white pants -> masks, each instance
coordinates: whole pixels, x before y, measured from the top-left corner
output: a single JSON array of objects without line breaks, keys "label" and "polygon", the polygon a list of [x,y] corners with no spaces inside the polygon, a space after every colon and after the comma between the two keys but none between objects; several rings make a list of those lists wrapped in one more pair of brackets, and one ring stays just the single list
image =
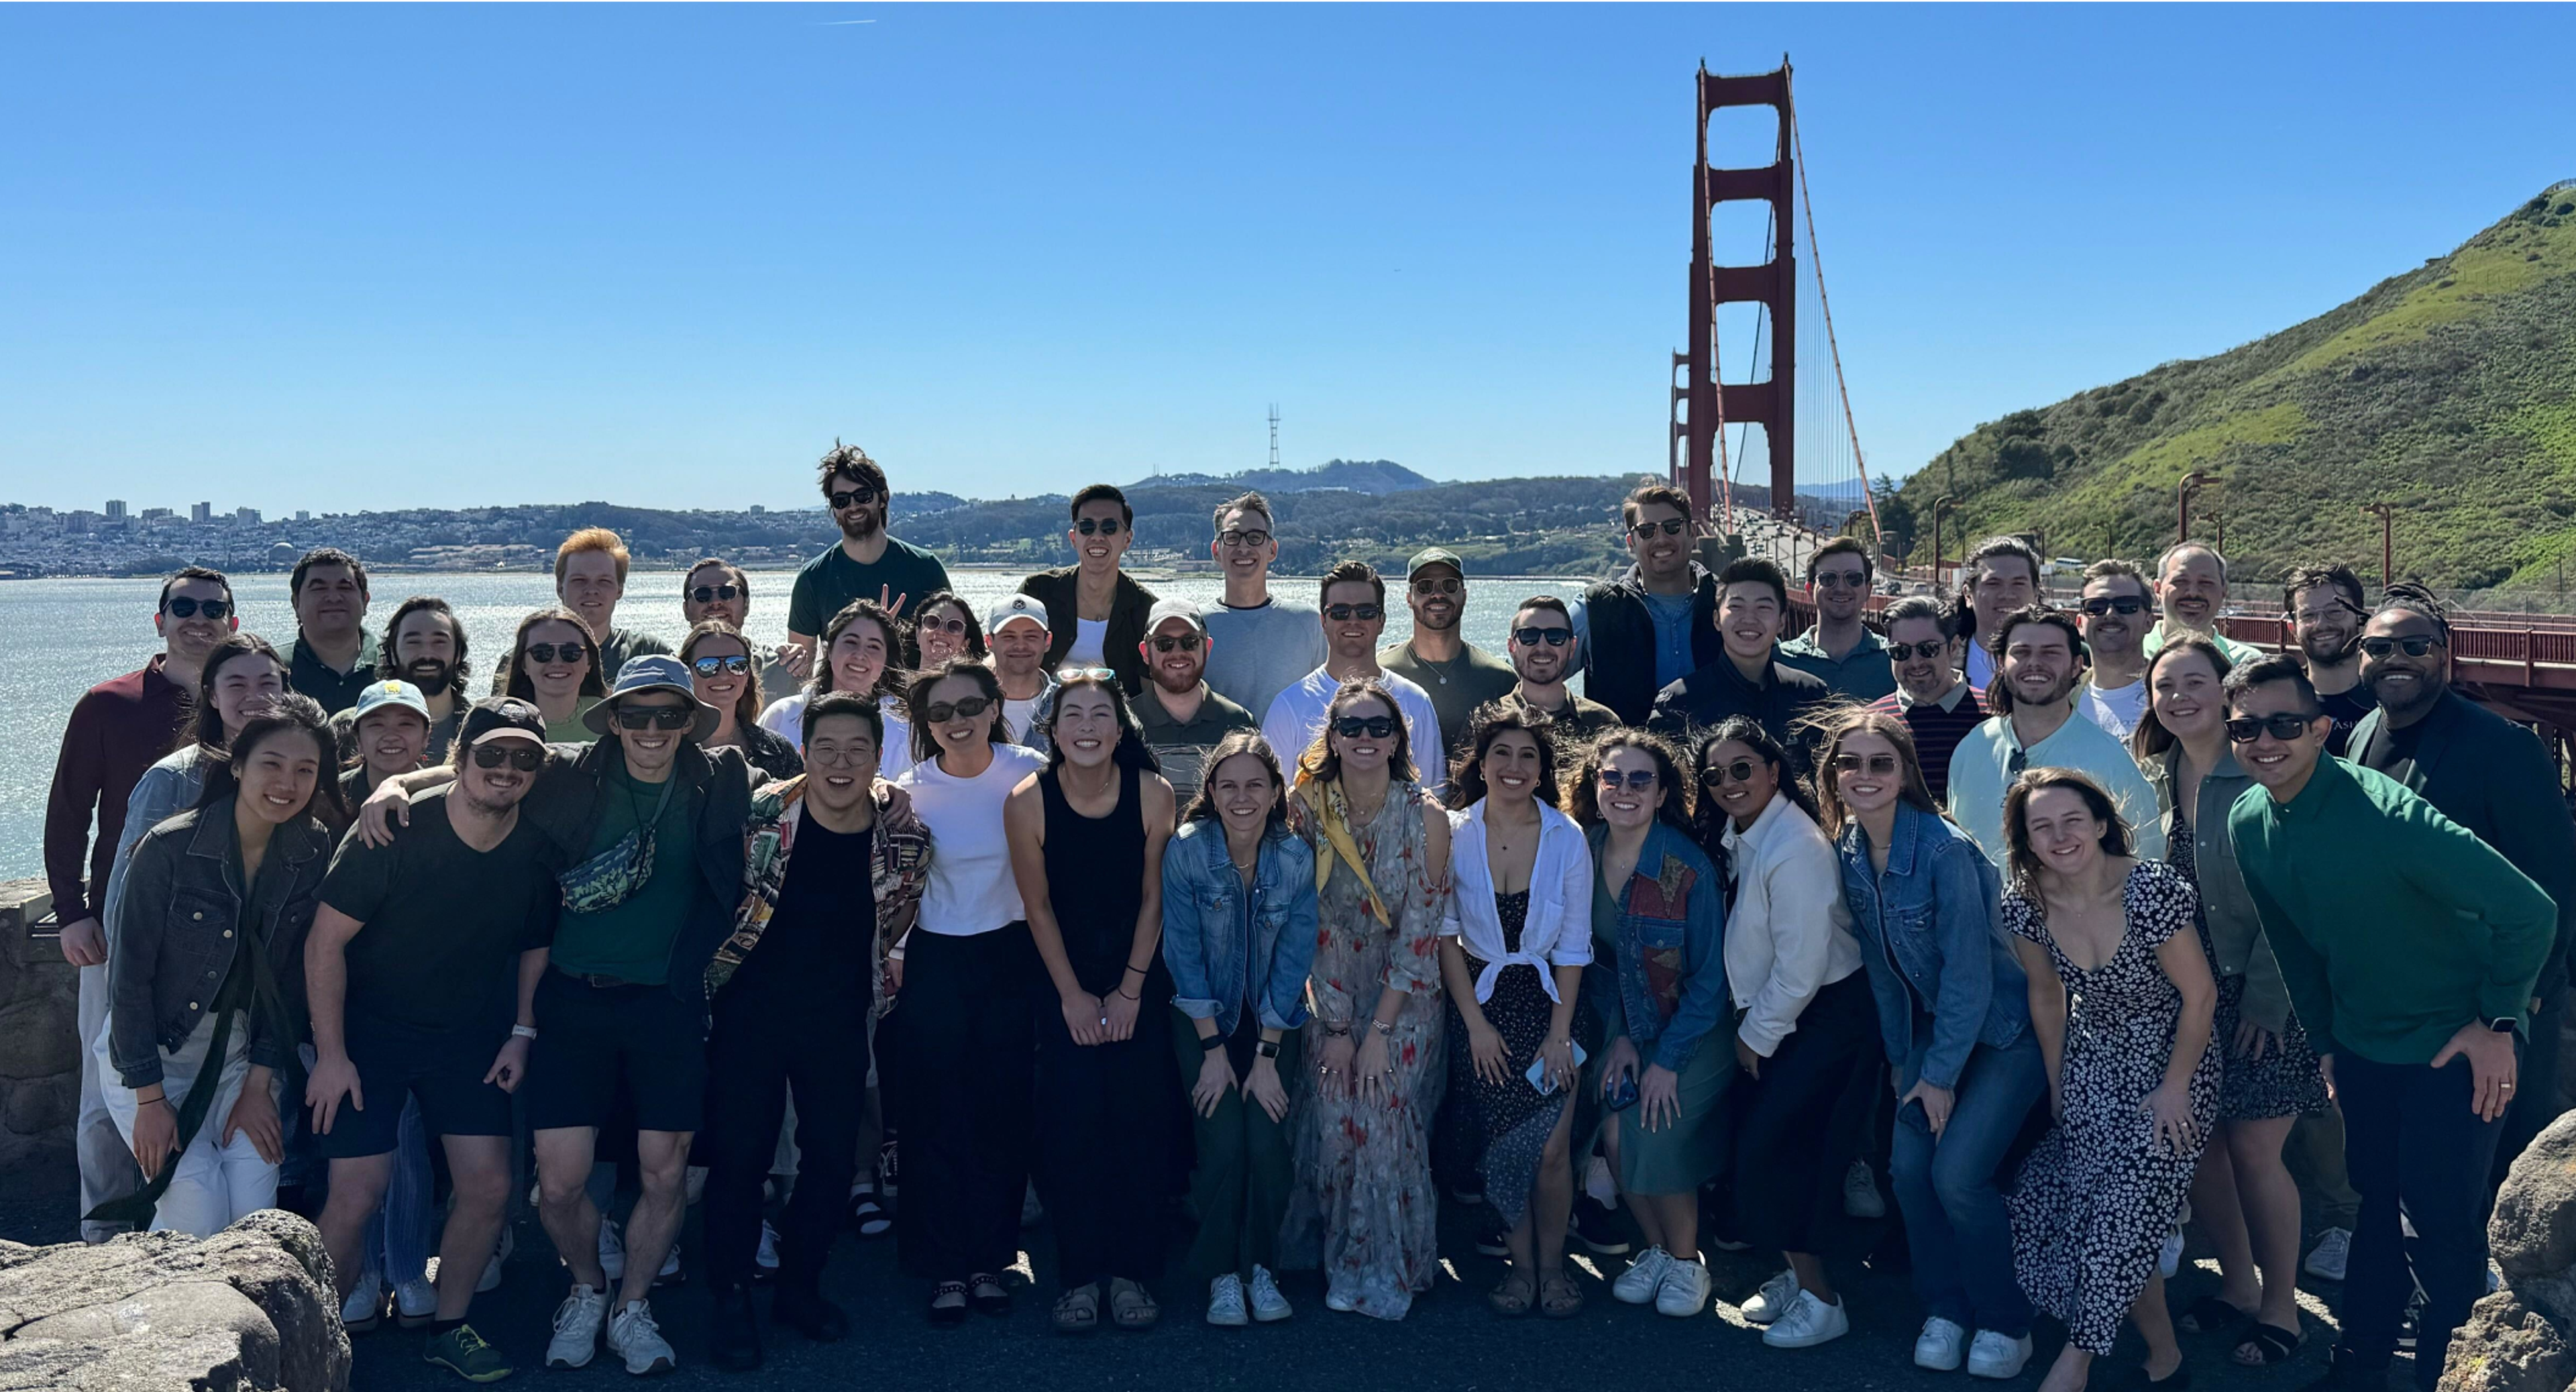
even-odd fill
[{"label": "white pants", "polygon": [[[104,965],[78,969],[77,1027],[85,1046],[80,1053],[79,1108],[74,1135],[80,1182],[80,1213],[87,1214],[101,1204],[136,1193],[142,1182],[132,1152],[109,1108],[102,1089],[102,1078],[112,1082],[113,1075],[95,1049],[88,1046],[105,1032],[110,1005],[108,970]],[[125,1228],[123,1224],[82,1222],[83,1240],[101,1242]]]},{"label": "white pants", "polygon": [[[176,1050],[163,1050],[164,1091],[173,1110],[182,1108],[194,1087],[210,1078],[217,1092],[195,1137],[179,1157],[173,1178],[157,1205],[152,1231],[179,1231],[202,1239],[214,1235],[249,1213],[274,1206],[280,1168],[261,1157],[247,1135],[236,1134],[230,1146],[218,1143],[228,1116],[248,1078],[247,1018],[236,1017],[225,1059],[209,1072],[208,1058],[217,1017],[210,1010]],[[102,1072],[102,1096],[132,1168],[131,1137],[137,1107],[134,1093],[123,1086],[106,1060],[107,1032],[103,1027],[92,1048]],[[271,1099],[278,1102],[283,1080],[271,1077]]]}]

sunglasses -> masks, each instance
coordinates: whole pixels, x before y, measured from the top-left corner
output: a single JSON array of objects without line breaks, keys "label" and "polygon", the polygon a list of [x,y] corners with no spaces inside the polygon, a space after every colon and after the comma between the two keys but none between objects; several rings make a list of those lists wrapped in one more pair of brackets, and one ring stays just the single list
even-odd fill
[{"label": "sunglasses", "polygon": [[668,731],[684,730],[694,723],[696,711],[686,706],[667,706],[637,707],[621,706],[615,712],[617,724],[623,729],[638,731],[653,728]]},{"label": "sunglasses", "polygon": [[1524,647],[1534,647],[1542,645],[1550,647],[1564,647],[1573,640],[1573,629],[1566,628],[1529,626],[1513,629],[1510,637]]},{"label": "sunglasses", "polygon": [[1820,572],[1811,578],[1811,584],[1820,588],[1846,588],[1859,589],[1866,588],[1869,582],[1866,575],[1858,573],[1836,572]]},{"label": "sunglasses", "polygon": [[199,616],[212,620],[222,620],[234,611],[233,603],[225,600],[209,600],[201,601],[185,596],[177,596],[166,600],[163,611],[172,617],[183,619]]},{"label": "sunglasses", "polygon": [[1338,622],[1348,621],[1355,618],[1362,621],[1376,621],[1384,617],[1383,605],[1369,603],[1365,604],[1337,604],[1326,606],[1323,612],[1328,619]]},{"label": "sunglasses", "polygon": [[1725,764],[1713,765],[1703,769],[1702,776],[1705,781],[1717,784],[1750,782],[1753,777],[1757,766],[1753,761],[1740,759]]},{"label": "sunglasses", "polygon": [[1434,596],[1453,596],[1463,593],[1463,581],[1456,578],[1432,578],[1409,582],[1411,591],[1417,595]]},{"label": "sunglasses", "polygon": [[831,492],[828,496],[831,507],[835,510],[844,510],[854,506],[872,504],[878,500],[879,494],[871,487],[862,486],[851,490]]},{"label": "sunglasses", "polygon": [[480,744],[472,752],[473,763],[478,767],[488,770],[501,768],[505,763],[521,773],[534,773],[543,763],[544,751],[514,740],[515,748]]},{"label": "sunglasses", "polygon": [[1396,729],[1398,722],[1394,717],[1362,717],[1338,717],[1333,723],[1334,731],[1347,738],[1368,737],[1382,739],[1392,736]]},{"label": "sunglasses", "polygon": [[1689,520],[1684,518],[1668,518],[1659,522],[1647,521],[1634,524],[1628,528],[1628,534],[1642,541],[1652,537],[1659,528],[1665,536],[1679,535],[1689,524]]},{"label": "sunglasses", "polygon": [[1104,667],[1093,666],[1089,667],[1069,665],[1057,668],[1055,675],[1059,683],[1068,683],[1079,680],[1115,681],[1117,676],[1114,670]]},{"label": "sunglasses", "polygon": [[553,664],[559,660],[564,662],[587,661],[587,651],[582,644],[575,642],[555,643],[551,642],[529,643],[523,650],[523,656],[541,665]]},{"label": "sunglasses", "polygon": [[963,636],[967,630],[967,622],[961,618],[952,617],[943,620],[925,618],[919,621],[916,631],[940,631],[953,636]]},{"label": "sunglasses", "polygon": [[692,601],[703,604],[719,600],[732,600],[743,595],[744,591],[733,583],[714,586],[699,586],[690,591]]},{"label": "sunglasses", "polygon": [[1658,778],[1658,773],[1653,769],[1627,771],[1624,775],[1618,769],[1604,768],[1598,771],[1598,782],[1605,788],[1617,789],[1623,786],[1631,790],[1641,791],[1654,785]]},{"label": "sunglasses", "polygon": [[1863,773],[1883,777],[1896,775],[1899,767],[1899,759],[1894,754],[1879,754],[1865,757],[1851,754],[1838,754],[1833,761],[1834,768],[1841,773]]},{"label": "sunglasses", "polygon": [[1118,519],[1097,519],[1083,518],[1075,522],[1075,529],[1080,535],[1087,536],[1097,535],[1114,536],[1122,531],[1122,521]]},{"label": "sunglasses", "polygon": [[1943,655],[1947,647],[1946,640],[1928,640],[1911,644],[1901,643],[1888,643],[1885,649],[1893,661],[1902,663],[1914,660],[1935,658]]},{"label": "sunglasses", "polygon": [[957,718],[971,719],[981,715],[996,704],[992,698],[978,696],[950,702],[933,702],[924,707],[922,714],[928,724],[942,724]]},{"label": "sunglasses", "polygon": [[2099,617],[2114,613],[2122,615],[2136,615],[2144,609],[2144,600],[2134,596],[2116,597],[2102,597],[2084,600],[2080,607],[2087,616]]},{"label": "sunglasses", "polygon": [[1272,540],[1272,533],[1261,530],[1241,530],[1229,529],[1218,534],[1217,539],[1219,543],[1231,548],[1257,548],[1267,544]]},{"label": "sunglasses", "polygon": [[751,671],[751,661],[748,656],[736,655],[719,657],[701,657],[693,660],[692,669],[697,676],[703,678],[713,678],[721,674],[743,675]]},{"label": "sunglasses", "polygon": [[1175,651],[1196,652],[1200,649],[1203,640],[1201,634],[1191,633],[1180,635],[1158,635],[1150,640],[1154,651],[1164,655]]},{"label": "sunglasses", "polygon": [[2425,656],[2438,643],[2434,637],[2418,635],[2401,638],[2373,637],[2362,639],[2357,646],[2363,654],[2375,660],[2382,660],[2401,650],[2409,657],[2419,658]]},{"label": "sunglasses", "polygon": [[2239,744],[2252,744],[2266,733],[2283,743],[2295,740],[2307,733],[2311,723],[2322,713],[2289,713],[2285,712],[2263,717],[2236,717],[2224,722],[2225,733],[2231,742]]}]

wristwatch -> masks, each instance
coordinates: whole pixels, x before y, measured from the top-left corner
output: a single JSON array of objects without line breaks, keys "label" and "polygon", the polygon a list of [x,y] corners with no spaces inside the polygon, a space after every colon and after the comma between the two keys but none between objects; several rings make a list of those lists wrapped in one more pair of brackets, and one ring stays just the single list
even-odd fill
[{"label": "wristwatch", "polygon": [[511,1030],[512,1037],[533,1040],[538,1037],[538,1031],[532,1026],[514,1024]]},{"label": "wristwatch", "polygon": [[1255,1052],[1260,1057],[1274,1059],[1278,1057],[1280,1052],[1280,1043],[1276,1041],[1262,1040],[1255,1045]]},{"label": "wristwatch", "polygon": [[2491,1031],[2501,1034],[2510,1034],[2516,1031],[2518,1024],[2516,1017],[2493,1017],[2487,1021],[2487,1026]]}]

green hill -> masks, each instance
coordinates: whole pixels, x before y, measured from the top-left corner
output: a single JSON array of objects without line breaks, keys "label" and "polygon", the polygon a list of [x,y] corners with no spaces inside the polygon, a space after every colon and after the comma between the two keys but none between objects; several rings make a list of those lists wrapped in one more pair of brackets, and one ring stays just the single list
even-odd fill
[{"label": "green hill", "polygon": [[2576,549],[2576,182],[2534,199],[2460,247],[2309,321],[2211,358],[2167,363],[2134,378],[1979,426],[1895,490],[1896,517],[1927,557],[1933,502],[1945,492],[1959,500],[1949,554],[1960,535],[2040,531],[2055,555],[2151,557],[2173,538],[2176,485],[2192,469],[2219,471],[2226,551],[2239,578],[2264,579],[2311,560],[2342,559],[2377,578],[2380,523],[2361,506],[2382,500],[2395,504],[2398,569],[2446,590],[2555,583],[2557,563]]}]

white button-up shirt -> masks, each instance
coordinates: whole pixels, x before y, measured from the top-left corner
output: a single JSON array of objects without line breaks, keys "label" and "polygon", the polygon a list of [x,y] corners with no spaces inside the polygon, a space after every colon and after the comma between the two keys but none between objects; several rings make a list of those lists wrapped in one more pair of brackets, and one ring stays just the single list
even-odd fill
[{"label": "white button-up shirt", "polygon": [[1521,962],[1535,967],[1550,1001],[1560,1000],[1552,967],[1588,965],[1592,960],[1592,857],[1584,832],[1560,810],[1539,802],[1540,831],[1530,885],[1530,900],[1518,951],[1507,951],[1487,854],[1486,799],[1481,799],[1464,812],[1451,812],[1451,870],[1454,888],[1439,934],[1461,938],[1466,951],[1487,964],[1474,985],[1479,1004],[1489,1000],[1504,967]]},{"label": "white button-up shirt", "polygon": [[1729,987],[1742,1018],[1737,1035],[1758,1055],[1767,1059],[1796,1028],[1800,1014],[1824,986],[1839,982],[1862,968],[1863,960],[1843,894],[1839,858],[1815,822],[1786,795],[1777,793],[1749,829],[1738,833],[1730,820],[1722,837],[1736,882],[1735,901],[1726,924],[1723,953]]}]

